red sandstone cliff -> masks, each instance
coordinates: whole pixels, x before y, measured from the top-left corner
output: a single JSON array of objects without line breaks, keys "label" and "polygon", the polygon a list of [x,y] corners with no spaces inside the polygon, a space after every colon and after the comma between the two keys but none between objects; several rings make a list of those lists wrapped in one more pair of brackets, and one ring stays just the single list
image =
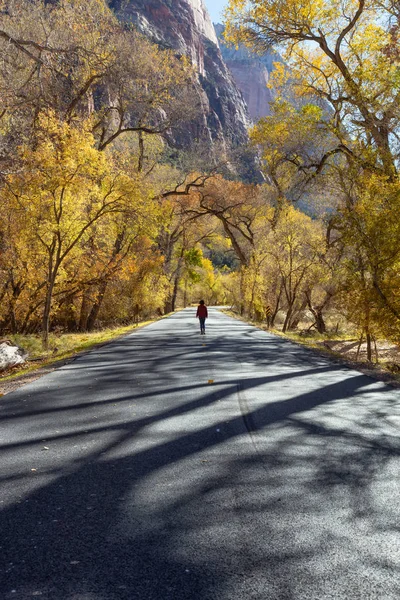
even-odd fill
[{"label": "red sandstone cliff", "polygon": [[274,68],[274,62],[279,62],[283,59],[277,54],[271,52],[262,56],[258,56],[243,47],[237,49],[226,46],[222,37],[223,31],[223,26],[218,23],[215,28],[219,41],[222,56],[226,64],[232,73],[236,83],[243,95],[247,105],[252,120],[255,121],[271,113],[269,104],[274,98],[274,90],[268,87],[270,78],[270,74]]}]

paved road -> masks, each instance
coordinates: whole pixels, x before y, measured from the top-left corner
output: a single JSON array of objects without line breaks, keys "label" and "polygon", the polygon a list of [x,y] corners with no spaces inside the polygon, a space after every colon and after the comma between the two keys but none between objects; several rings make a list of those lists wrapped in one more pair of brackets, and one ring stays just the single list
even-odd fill
[{"label": "paved road", "polygon": [[37,596],[46,600],[343,600],[398,600],[400,596],[400,518],[399,469],[400,392],[285,341],[211,310],[206,337],[198,335],[194,309],[188,309],[78,359],[0,400],[0,600],[24,600]]}]

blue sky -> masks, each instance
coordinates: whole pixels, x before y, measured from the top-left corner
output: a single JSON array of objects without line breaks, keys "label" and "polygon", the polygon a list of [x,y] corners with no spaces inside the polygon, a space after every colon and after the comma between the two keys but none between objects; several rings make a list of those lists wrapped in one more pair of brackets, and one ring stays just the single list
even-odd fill
[{"label": "blue sky", "polygon": [[210,14],[211,18],[214,23],[221,22],[222,20],[221,12],[224,7],[226,6],[227,2],[227,0],[204,0]]}]

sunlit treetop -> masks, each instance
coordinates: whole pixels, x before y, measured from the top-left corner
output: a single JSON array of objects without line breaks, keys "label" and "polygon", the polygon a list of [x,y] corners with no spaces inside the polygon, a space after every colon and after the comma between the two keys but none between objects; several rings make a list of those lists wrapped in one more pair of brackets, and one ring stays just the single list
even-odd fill
[{"label": "sunlit treetop", "polygon": [[[283,49],[287,49],[297,43],[305,41],[326,44],[333,53],[339,47],[349,43],[354,31],[361,31],[372,23],[380,24],[382,30],[386,28],[393,16],[385,2],[370,0],[314,0],[310,1],[300,0],[229,0],[228,6],[225,12],[226,24],[226,38],[236,43],[246,41],[257,42],[265,47],[269,45],[278,45]],[[364,43],[370,43],[368,37]]]},{"label": "sunlit treetop", "polygon": [[288,68],[286,74],[280,72],[275,75],[275,83],[280,79],[282,84],[295,83],[296,93],[303,96],[308,94],[321,97],[332,106],[336,124],[341,125],[356,138],[362,137],[365,146],[373,147],[377,151],[376,166],[390,176],[394,176],[397,170],[398,157],[394,141],[400,132],[399,90],[400,78],[400,65],[399,54],[394,49],[400,24],[400,15],[395,2],[374,0],[230,0],[225,15],[227,40],[235,44],[243,43],[255,50],[263,52],[272,47],[281,52]]}]

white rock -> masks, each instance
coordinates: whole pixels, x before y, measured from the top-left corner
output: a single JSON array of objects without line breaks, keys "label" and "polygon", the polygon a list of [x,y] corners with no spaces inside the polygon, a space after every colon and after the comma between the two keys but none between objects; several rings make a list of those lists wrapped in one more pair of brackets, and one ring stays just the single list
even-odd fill
[{"label": "white rock", "polygon": [[4,342],[0,344],[0,371],[13,366],[24,363],[26,358],[26,354],[24,350],[16,346],[9,345],[9,344]]},{"label": "white rock", "polygon": [[218,39],[212,22],[206,7],[205,6],[203,0],[188,0],[188,3],[192,8],[194,16],[194,20],[197,27],[200,32],[217,46],[219,46]]}]

